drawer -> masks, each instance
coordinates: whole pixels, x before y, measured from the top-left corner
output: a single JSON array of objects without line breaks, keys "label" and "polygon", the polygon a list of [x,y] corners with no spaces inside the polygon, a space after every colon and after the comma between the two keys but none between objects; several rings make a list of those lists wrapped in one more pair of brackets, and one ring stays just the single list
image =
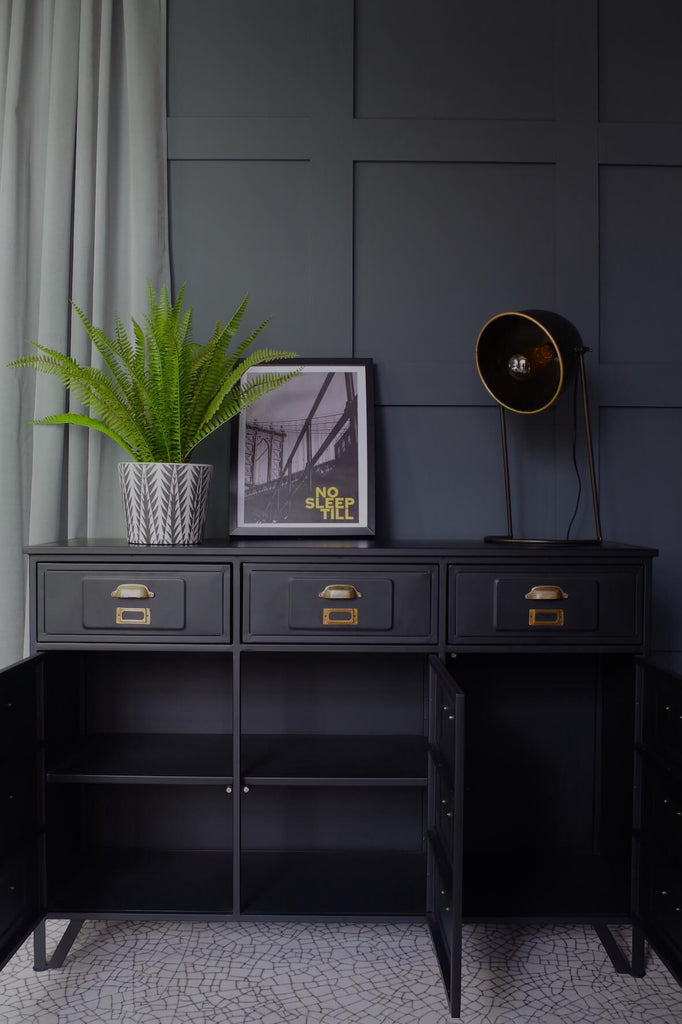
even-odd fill
[{"label": "drawer", "polygon": [[643,571],[641,567],[600,569],[596,572],[581,572],[560,565],[539,567],[528,566],[513,572],[482,571],[450,567],[448,582],[448,642],[455,644],[485,642],[500,645],[566,646],[590,643],[597,645],[641,646],[643,639]]},{"label": "drawer", "polygon": [[313,570],[299,566],[275,569],[246,565],[244,579],[244,640],[297,642],[308,638],[321,643],[364,641],[434,643],[436,639],[436,597],[437,569],[429,566],[401,569],[359,567],[354,565],[317,567]]},{"label": "drawer", "polygon": [[197,569],[190,567],[167,569],[92,564],[87,566],[59,566],[43,565],[39,567],[38,641],[61,641],[66,640],[99,642],[120,640],[126,643],[155,639],[167,642],[220,637],[229,632],[229,575],[220,569]]}]

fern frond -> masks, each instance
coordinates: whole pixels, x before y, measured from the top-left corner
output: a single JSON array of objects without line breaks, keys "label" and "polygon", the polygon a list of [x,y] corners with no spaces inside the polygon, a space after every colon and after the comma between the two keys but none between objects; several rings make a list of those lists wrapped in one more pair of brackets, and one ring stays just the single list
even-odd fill
[{"label": "fern frond", "polygon": [[[215,417],[225,398],[238,383],[246,372],[254,366],[282,359],[289,359],[295,356],[291,353],[283,352],[267,349],[260,349],[252,353],[235,368],[228,373],[217,392],[207,407],[199,429],[202,429],[207,422]],[[297,375],[300,371],[296,369],[290,376]]]},{"label": "fern frond", "polygon": [[[267,325],[272,321],[271,316],[261,323],[246,339],[242,341],[233,354],[230,359],[230,367],[234,366],[242,357],[244,353],[253,343]],[[283,355],[282,358],[287,357]]]},{"label": "fern frond", "polygon": [[[239,382],[248,367],[241,367],[230,376],[233,382],[230,388],[226,386],[219,403],[212,402],[213,412],[205,416],[191,442],[194,447],[225,423],[242,412],[258,399],[280,387],[290,380],[300,375],[300,369],[296,368],[288,372],[266,373],[249,379],[247,383],[240,387]],[[274,358],[289,358],[285,353],[268,357],[267,362]]]},{"label": "fern frond", "polygon": [[55,414],[32,422],[39,424],[67,424],[87,427],[105,433],[137,461],[187,462],[194,447],[209,434],[261,396],[297,374],[297,370],[263,374],[239,386],[245,372],[257,364],[294,357],[294,354],[265,349],[245,354],[269,321],[265,321],[231,352],[229,347],[241,324],[248,302],[247,294],[226,324],[218,321],[208,342],[202,346],[192,340],[193,309],[184,309],[184,284],[174,303],[166,286],[156,295],[152,282],[148,282],[148,311],[141,323],[132,318],[132,337],[128,335],[120,317],[115,315],[113,336],[93,325],[81,308],[72,301],[73,309],[106,368],[80,364],[72,357],[37,343],[31,343],[38,353],[15,359],[9,366],[36,370],[56,376],[78,402],[91,412],[89,416],[73,412]]},{"label": "fern frond", "polygon": [[[28,422],[37,425],[50,425],[67,424],[84,426],[102,433],[108,436],[131,455],[135,459],[137,458],[136,453],[129,447],[124,438],[119,435],[105,424],[99,421],[83,415],[68,413],[56,414],[40,419],[35,419]],[[147,461],[141,460],[138,457],[138,461]]]}]

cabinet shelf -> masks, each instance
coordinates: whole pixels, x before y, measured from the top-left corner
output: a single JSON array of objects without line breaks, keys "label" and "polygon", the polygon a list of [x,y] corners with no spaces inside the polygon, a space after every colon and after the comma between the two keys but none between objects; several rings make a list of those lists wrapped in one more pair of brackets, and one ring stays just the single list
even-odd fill
[{"label": "cabinet shelf", "polygon": [[220,851],[167,851],[132,849],[105,849],[91,849],[73,864],[72,873],[48,895],[49,911],[55,913],[77,913],[100,914],[106,913],[199,914],[211,915],[232,913],[232,854]]},{"label": "cabinet shelf", "polygon": [[52,783],[85,783],[228,784],[232,782],[232,737],[221,734],[98,734],[85,737],[76,748],[60,758],[48,769],[47,780]]},{"label": "cabinet shelf", "polygon": [[423,852],[390,850],[334,851],[278,852],[247,851],[242,854],[241,871],[244,914],[290,916],[304,915],[383,916],[423,916],[425,911],[425,884],[426,858]]},{"label": "cabinet shelf", "polygon": [[427,741],[423,736],[300,735],[292,736],[270,735],[245,735],[242,739],[242,778],[245,783],[277,785],[340,785],[427,786]]}]

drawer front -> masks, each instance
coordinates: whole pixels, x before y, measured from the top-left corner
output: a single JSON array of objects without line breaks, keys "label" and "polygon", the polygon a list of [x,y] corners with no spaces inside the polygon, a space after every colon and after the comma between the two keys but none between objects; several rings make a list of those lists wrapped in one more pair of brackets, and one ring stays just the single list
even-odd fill
[{"label": "drawer front", "polygon": [[448,642],[457,644],[486,642],[500,645],[567,646],[585,643],[641,646],[643,639],[643,572],[642,568],[608,569],[583,573],[560,566],[539,568],[528,567],[516,572],[479,571],[450,567],[449,574]]},{"label": "drawer front", "polygon": [[295,566],[275,570],[251,565],[245,567],[244,584],[244,640],[293,641],[311,639],[323,643],[370,640],[389,643],[407,641],[433,644],[436,639],[436,568],[393,569],[341,566],[317,567],[313,570]]},{"label": "drawer front", "polygon": [[154,638],[166,641],[223,637],[228,631],[229,586],[222,570],[181,568],[167,570],[135,566],[130,568],[115,566],[41,567],[39,573],[43,585],[38,587],[42,598],[38,619],[38,641],[57,641],[71,639],[81,642],[130,641],[146,642]]}]

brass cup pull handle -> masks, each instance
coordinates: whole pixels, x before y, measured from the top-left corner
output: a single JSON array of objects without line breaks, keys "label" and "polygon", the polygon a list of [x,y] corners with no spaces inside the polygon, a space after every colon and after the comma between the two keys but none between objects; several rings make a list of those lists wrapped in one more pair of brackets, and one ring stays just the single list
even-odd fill
[{"label": "brass cup pull handle", "polygon": [[332,584],[325,587],[318,595],[319,598],[327,600],[350,600],[362,597],[362,593],[352,584]]},{"label": "brass cup pull handle", "polygon": [[154,592],[149,589],[146,585],[134,583],[125,583],[117,586],[115,590],[111,592],[110,597],[120,599],[149,599],[155,597]]},{"label": "brass cup pull handle", "polygon": [[538,585],[532,587],[530,591],[525,595],[526,600],[539,601],[555,601],[567,599],[569,595],[561,587],[554,585]]}]

